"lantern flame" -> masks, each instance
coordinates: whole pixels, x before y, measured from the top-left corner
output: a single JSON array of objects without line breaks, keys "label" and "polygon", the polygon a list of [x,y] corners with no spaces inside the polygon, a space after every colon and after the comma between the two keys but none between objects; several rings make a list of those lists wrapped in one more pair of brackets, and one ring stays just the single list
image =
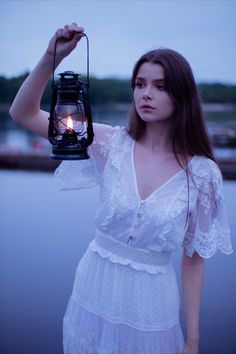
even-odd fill
[{"label": "lantern flame", "polygon": [[69,130],[73,130],[73,121],[71,117],[72,116],[68,116],[67,123],[67,129]]}]

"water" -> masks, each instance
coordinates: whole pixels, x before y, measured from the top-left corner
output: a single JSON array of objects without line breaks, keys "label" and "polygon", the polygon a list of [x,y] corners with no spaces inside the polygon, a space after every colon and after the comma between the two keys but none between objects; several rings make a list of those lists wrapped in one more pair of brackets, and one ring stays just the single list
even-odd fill
[{"label": "water", "polygon": [[[30,151],[36,148],[46,149],[50,152],[51,146],[47,140],[43,139],[32,133],[26,130],[10,118],[9,114],[7,110],[1,110],[1,104],[0,107],[0,152],[2,147],[12,151]],[[97,106],[93,107],[93,122],[97,122],[106,124],[117,125],[126,125],[127,121],[127,116],[128,104],[118,105]],[[51,108],[47,107],[48,111]]]},{"label": "water", "polygon": [[[0,104],[0,148],[6,148],[12,151],[25,151],[35,149],[43,149],[50,151],[51,147],[48,141],[28,132],[18,124],[11,119],[7,109],[2,109]],[[92,106],[92,113],[93,121],[106,124],[117,125],[123,125],[127,126],[130,104],[114,104],[112,105],[96,105]],[[203,108],[205,112],[207,120],[207,126],[210,133],[216,126],[221,128],[223,127],[232,129],[231,134],[236,135],[236,109],[234,104],[230,109],[227,105],[220,105],[221,107],[212,109],[209,105],[205,104]],[[236,149],[231,149],[230,155],[235,156],[236,154]],[[221,156],[222,149],[218,149],[217,153]],[[44,108],[49,111],[49,106]]]},{"label": "water", "polygon": [[[94,233],[93,217],[98,198],[98,188],[79,191],[59,192],[51,174],[40,173],[0,171],[0,221],[1,225],[0,234],[0,280],[1,284],[0,303],[0,354],[62,354],[62,319],[72,288],[73,279],[78,261],[84,252]],[[236,255],[227,256],[219,254],[206,262],[205,286],[203,291],[201,315],[201,349],[200,354],[234,354],[236,347],[235,331],[236,327],[236,283],[235,279]],[[235,217],[236,201],[233,197],[236,193],[236,182],[226,181],[224,185],[226,201],[231,225],[234,237],[236,233],[236,221]],[[175,266],[179,269],[180,253],[174,257]]]}]

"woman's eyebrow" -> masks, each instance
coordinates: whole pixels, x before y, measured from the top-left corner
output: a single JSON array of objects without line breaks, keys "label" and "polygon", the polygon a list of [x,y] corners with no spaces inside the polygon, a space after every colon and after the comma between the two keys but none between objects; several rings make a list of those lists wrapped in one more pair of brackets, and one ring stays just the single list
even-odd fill
[{"label": "woman's eyebrow", "polygon": [[136,80],[144,81],[146,79],[142,77],[136,77],[135,81]]},{"label": "woman's eyebrow", "polygon": [[165,79],[164,78],[162,79],[154,79],[153,82],[161,83],[165,83]]},{"label": "woman's eyebrow", "polygon": [[[159,78],[161,79],[154,79],[153,82],[164,83],[165,81],[165,79],[163,78]],[[146,78],[140,77],[141,76],[135,78],[137,79],[135,80],[146,81]]]}]

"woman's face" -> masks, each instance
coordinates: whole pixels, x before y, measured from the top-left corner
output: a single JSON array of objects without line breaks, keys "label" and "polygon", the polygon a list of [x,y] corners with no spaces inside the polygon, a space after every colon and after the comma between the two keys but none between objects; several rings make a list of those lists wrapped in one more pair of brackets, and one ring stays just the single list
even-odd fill
[{"label": "woman's face", "polygon": [[134,100],[136,109],[139,116],[146,122],[155,122],[170,119],[174,112],[174,104],[169,94],[165,89],[164,70],[162,66],[158,64],[150,63],[146,62],[141,65],[138,71],[135,82],[134,95]]}]

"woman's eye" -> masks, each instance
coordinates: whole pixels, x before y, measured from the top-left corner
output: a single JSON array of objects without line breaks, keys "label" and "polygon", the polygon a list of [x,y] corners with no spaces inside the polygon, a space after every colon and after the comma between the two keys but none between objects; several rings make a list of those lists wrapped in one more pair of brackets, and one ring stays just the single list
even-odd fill
[{"label": "woman's eye", "polygon": [[162,91],[166,90],[165,89],[164,85],[158,85],[156,86],[158,90]]},{"label": "woman's eye", "polygon": [[136,82],[135,86],[139,88],[143,88],[144,86],[142,82]]}]

